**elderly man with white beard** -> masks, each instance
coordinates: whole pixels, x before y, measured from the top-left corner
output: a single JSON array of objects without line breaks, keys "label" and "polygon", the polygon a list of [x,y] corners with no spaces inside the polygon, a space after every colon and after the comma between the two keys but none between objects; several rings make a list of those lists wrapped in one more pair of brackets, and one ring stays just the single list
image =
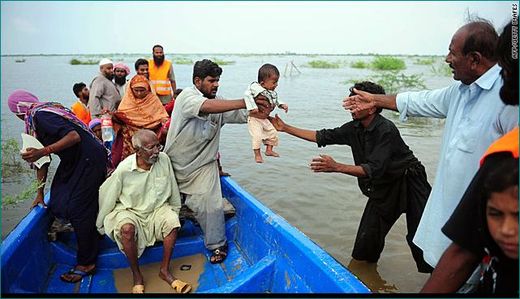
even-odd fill
[{"label": "elderly man with white beard", "polygon": [[99,197],[99,213],[96,223],[99,233],[108,235],[114,241],[127,257],[133,276],[134,285],[131,293],[144,293],[144,280],[138,265],[138,259],[142,254],[147,246],[152,246],[157,241],[163,241],[163,258],[160,266],[159,277],[165,281],[178,293],[188,293],[191,289],[190,285],[174,277],[169,269],[170,262],[180,224],[178,215],[181,206],[179,189],[176,182],[170,159],[165,153],[160,152],[162,147],[155,133],[149,130],[143,129],[135,133],[131,141],[137,153],[129,156],[121,162],[113,173],[103,184],[100,188]]}]

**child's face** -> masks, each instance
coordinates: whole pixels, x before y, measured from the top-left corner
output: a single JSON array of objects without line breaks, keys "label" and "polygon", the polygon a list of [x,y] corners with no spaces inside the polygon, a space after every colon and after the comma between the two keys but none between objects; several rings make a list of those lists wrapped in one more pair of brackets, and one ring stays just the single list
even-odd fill
[{"label": "child's face", "polygon": [[92,128],[92,130],[95,136],[100,140],[102,140],[101,127],[101,125],[96,125],[96,126]]},{"label": "child's face", "polygon": [[278,86],[278,82],[279,76],[275,75],[270,75],[268,78],[261,82],[260,83],[261,86],[268,90],[276,90],[274,89]]},{"label": "child's face", "polygon": [[486,215],[489,231],[492,237],[507,257],[518,260],[518,186],[513,186],[502,192],[493,192],[487,202],[486,211]]}]

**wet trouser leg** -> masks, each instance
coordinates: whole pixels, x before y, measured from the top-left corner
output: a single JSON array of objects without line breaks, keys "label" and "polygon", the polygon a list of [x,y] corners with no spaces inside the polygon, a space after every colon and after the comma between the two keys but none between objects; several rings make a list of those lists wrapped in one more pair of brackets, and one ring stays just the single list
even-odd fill
[{"label": "wet trouser leg", "polygon": [[431,187],[427,181],[426,173],[422,165],[418,165],[413,168],[408,170],[407,177],[407,207],[406,211],[407,233],[406,239],[409,245],[413,257],[416,263],[418,271],[424,273],[431,273],[433,269],[424,259],[422,250],[412,242],[418,226],[428,198],[431,190]]},{"label": "wet trouser leg", "polygon": [[389,219],[381,216],[378,212],[373,199],[369,199],[366,206],[361,219],[356,238],[352,255],[354,259],[370,262],[377,262],[383,250],[385,242],[385,238],[391,228],[398,218]]}]

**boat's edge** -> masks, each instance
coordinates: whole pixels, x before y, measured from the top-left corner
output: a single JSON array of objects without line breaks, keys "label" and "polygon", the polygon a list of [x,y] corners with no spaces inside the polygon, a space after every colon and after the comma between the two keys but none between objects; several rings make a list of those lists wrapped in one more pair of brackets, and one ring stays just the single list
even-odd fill
[{"label": "boat's edge", "polygon": [[[330,283],[335,285],[335,288],[313,289],[312,292],[324,292],[345,293],[370,293],[369,289],[354,275],[323,249],[309,238],[302,232],[290,224],[282,217],[276,214],[245,190],[235,181],[228,177],[221,178],[223,192],[226,193],[226,189],[231,189],[231,193],[237,194],[241,198],[228,198],[235,207],[245,203],[255,210],[254,213],[262,216],[264,220],[272,229],[272,233],[279,235],[279,239],[286,240],[286,244],[278,244],[281,246],[290,246],[291,249],[298,251],[296,255],[301,256],[303,261],[311,263],[312,267],[308,264],[304,267],[316,269],[323,274],[324,278],[328,279]],[[298,268],[297,261],[287,261]],[[317,275],[317,273],[308,272],[309,276]],[[312,276],[307,279],[313,279]]]}]

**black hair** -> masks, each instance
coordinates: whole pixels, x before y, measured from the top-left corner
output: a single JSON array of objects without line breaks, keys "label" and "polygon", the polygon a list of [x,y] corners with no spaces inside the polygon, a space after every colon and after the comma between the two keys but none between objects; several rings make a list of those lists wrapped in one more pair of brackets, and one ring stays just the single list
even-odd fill
[{"label": "black hair", "polygon": [[203,59],[203,60],[195,62],[193,70],[192,82],[195,83],[195,78],[197,77],[203,80],[203,79],[207,77],[207,76],[216,77],[220,76],[222,73],[222,68],[220,68],[217,64],[212,61],[208,59]]},{"label": "black hair", "polygon": [[[358,90],[365,91],[374,94],[386,94],[384,89],[381,85],[368,81],[364,81],[362,82],[358,82],[353,85],[349,90],[350,91],[350,95],[348,96],[352,96],[356,94],[353,91],[354,88]],[[376,111],[377,113],[381,113],[383,108],[377,107]]]},{"label": "black hair", "polygon": [[134,65],[135,66],[135,70],[138,71],[139,66],[142,65],[147,65],[149,64],[147,60],[142,58],[138,58],[140,59],[137,59]]},{"label": "black hair", "polygon": [[157,44],[153,46],[152,49],[152,53],[154,50],[154,49],[158,47],[162,49],[163,51],[164,49],[161,45]]},{"label": "black hair", "polygon": [[465,30],[467,30],[467,35],[462,48],[462,53],[465,55],[471,52],[479,52],[483,56],[491,61],[496,61],[496,55],[495,51],[498,38],[498,35],[492,24],[488,21],[484,19],[478,19],[478,20],[469,22],[468,24],[464,25]]},{"label": "black hair", "polygon": [[477,215],[480,228],[476,228],[483,234],[483,240],[486,248],[494,255],[505,258],[504,254],[491,235],[488,229],[487,214],[487,203],[491,197],[492,193],[503,192],[514,186],[518,186],[518,177],[519,160],[513,156],[511,152],[499,152],[488,155],[485,159],[463,197],[469,197],[473,203],[477,205]]},{"label": "black hair", "polygon": [[[510,152],[500,152],[498,153],[492,154],[494,159],[492,161],[494,165],[493,166],[484,180],[484,194],[486,201],[490,198],[491,194],[497,192],[502,192],[513,186],[518,186],[518,182],[519,178],[518,173],[519,166],[518,162],[518,158],[514,158]],[[489,160],[489,157],[485,158]]]},{"label": "black hair", "polygon": [[[518,106],[519,102],[519,74],[518,53],[514,59],[512,50],[514,46],[512,38],[512,22],[511,22],[505,26],[501,35],[499,36],[497,44],[496,53],[498,57],[498,62],[502,69],[501,73],[504,83],[499,92],[502,100],[506,105],[514,105]],[[518,38],[516,41],[516,49],[518,49]],[[516,31],[518,28],[516,25]]]},{"label": "black hair", "polygon": [[73,86],[73,91],[75,95],[79,98],[79,95],[78,94],[82,91],[85,86],[86,88],[86,84],[82,82],[78,83],[75,83]]},{"label": "black hair", "polygon": [[260,82],[264,81],[270,77],[274,75],[279,77],[280,75],[279,71],[276,66],[267,63],[261,66],[258,72],[258,82]]}]

